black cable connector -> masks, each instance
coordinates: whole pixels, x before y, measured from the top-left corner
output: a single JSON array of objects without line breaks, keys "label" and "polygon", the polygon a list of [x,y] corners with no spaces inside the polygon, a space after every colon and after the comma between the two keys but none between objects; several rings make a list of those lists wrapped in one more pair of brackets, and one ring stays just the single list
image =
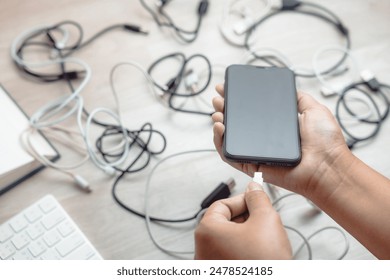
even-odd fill
[{"label": "black cable connector", "polygon": [[140,33],[147,35],[148,33],[147,31],[141,30],[143,29],[139,26],[135,25],[125,24],[124,27],[125,29],[133,32]]},{"label": "black cable connector", "polygon": [[376,78],[373,73],[367,70],[366,70],[361,73],[361,77],[362,79],[370,89],[371,90],[375,92],[377,92],[380,88],[381,86],[379,82]]},{"label": "black cable connector", "polygon": [[[230,178],[226,183],[221,183],[203,200],[201,204],[201,208],[193,216],[185,218],[177,219],[167,219],[158,217],[150,216],[150,220],[156,222],[175,223],[179,223],[191,221],[197,219],[199,214],[205,209],[209,207],[213,203],[218,200],[228,198],[230,195],[232,190],[236,184],[234,179]],[[118,176],[113,185],[112,189],[112,193],[113,197],[118,204],[127,211],[135,215],[145,219],[145,214],[134,209],[125,204],[121,201],[116,193],[116,189],[119,181],[123,178],[123,172],[122,175]]]},{"label": "black cable connector", "polygon": [[281,11],[282,10],[293,10],[297,8],[297,7],[301,5],[301,2],[297,0],[283,0],[282,3]]},{"label": "black cable connector", "polygon": [[165,84],[167,90],[165,91],[176,91],[176,90],[178,86],[178,80],[177,82],[178,78],[176,77],[174,77],[170,79],[166,84],[166,86]]},{"label": "black cable connector", "polygon": [[72,80],[76,80],[80,78],[82,73],[83,74],[86,72],[84,71],[68,71],[70,72],[65,72],[58,76],[59,79]]},{"label": "black cable connector", "polygon": [[170,1],[168,0],[159,0],[156,4],[159,8],[163,7]]},{"label": "black cable connector", "polygon": [[346,143],[349,149],[351,150],[353,149],[355,145],[358,141],[357,141],[353,139],[350,139],[346,140]]},{"label": "black cable connector", "polygon": [[218,200],[228,198],[231,194],[232,189],[234,188],[236,184],[233,178],[231,178],[225,183],[221,183],[205,198],[201,204],[201,208],[203,209],[207,208],[213,203]]},{"label": "black cable connector", "polygon": [[198,14],[201,16],[205,15],[208,9],[209,2],[207,1],[209,0],[202,0],[199,4],[198,10]]}]

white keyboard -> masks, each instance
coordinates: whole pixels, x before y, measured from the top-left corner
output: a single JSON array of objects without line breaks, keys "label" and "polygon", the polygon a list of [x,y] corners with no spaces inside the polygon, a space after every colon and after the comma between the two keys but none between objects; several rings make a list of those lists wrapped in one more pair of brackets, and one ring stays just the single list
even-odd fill
[{"label": "white keyboard", "polygon": [[1,225],[0,226],[0,260],[31,260],[35,259],[46,260],[80,260],[103,259],[86,237],[72,220],[55,198],[51,195],[47,195],[29,207],[25,209]]}]

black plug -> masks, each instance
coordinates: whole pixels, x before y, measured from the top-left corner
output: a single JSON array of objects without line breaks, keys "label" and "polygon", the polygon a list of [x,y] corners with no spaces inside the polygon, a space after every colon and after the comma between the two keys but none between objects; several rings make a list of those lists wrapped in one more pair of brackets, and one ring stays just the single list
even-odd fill
[{"label": "black plug", "polygon": [[157,7],[161,8],[165,6],[169,1],[170,0],[159,0],[159,2],[158,0],[156,4],[157,6]]},{"label": "black plug", "polygon": [[83,74],[86,72],[84,71],[68,71],[70,72],[65,72],[60,75],[59,76],[60,79],[71,80],[75,80],[80,78],[82,73]]},{"label": "black plug", "polygon": [[178,86],[178,79],[179,78],[175,77],[171,79],[166,83],[166,86],[164,90],[168,92],[172,92],[176,91],[176,90]]},{"label": "black plug", "polygon": [[201,16],[205,15],[208,9],[209,1],[207,0],[202,0],[199,4],[198,10],[198,14]]},{"label": "black plug", "polygon": [[282,5],[281,10],[293,10],[297,8],[297,7],[301,5],[301,2],[297,0],[282,0]]},{"label": "black plug", "polygon": [[379,82],[376,78],[373,73],[367,70],[361,72],[361,77],[366,84],[372,91],[377,92],[380,88],[381,86]]},{"label": "black plug", "polygon": [[236,184],[234,180],[235,179],[230,178],[226,183],[221,183],[205,198],[201,204],[201,208],[203,209],[207,208],[213,203],[218,200],[228,198],[230,195],[232,190]]},{"label": "black plug", "polygon": [[359,142],[353,139],[349,139],[346,141],[347,147],[348,145],[349,150],[352,150],[354,147],[356,143],[357,143]]},{"label": "black plug", "polygon": [[146,31],[142,30],[142,28],[140,26],[128,24],[126,24],[125,23],[124,28],[127,30],[138,33],[142,33],[142,34],[146,35],[149,33]]}]

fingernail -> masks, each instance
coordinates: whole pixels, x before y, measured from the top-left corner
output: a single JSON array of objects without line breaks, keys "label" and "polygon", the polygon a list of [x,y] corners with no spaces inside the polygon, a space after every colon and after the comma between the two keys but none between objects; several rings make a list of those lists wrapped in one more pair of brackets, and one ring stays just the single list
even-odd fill
[{"label": "fingernail", "polygon": [[259,184],[255,182],[250,182],[247,187],[246,191],[248,192],[257,190],[264,191],[262,186]]}]

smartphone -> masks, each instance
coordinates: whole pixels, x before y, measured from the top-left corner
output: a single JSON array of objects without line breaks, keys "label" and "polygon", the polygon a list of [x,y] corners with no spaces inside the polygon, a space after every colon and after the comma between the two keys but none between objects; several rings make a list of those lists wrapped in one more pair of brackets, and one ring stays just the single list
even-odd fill
[{"label": "smartphone", "polygon": [[225,130],[223,142],[223,152],[226,159],[236,162],[286,166],[295,166],[300,162],[301,154],[297,104],[297,97],[294,73],[287,68],[253,66],[249,65],[231,65],[225,71],[225,99],[224,120]]}]

